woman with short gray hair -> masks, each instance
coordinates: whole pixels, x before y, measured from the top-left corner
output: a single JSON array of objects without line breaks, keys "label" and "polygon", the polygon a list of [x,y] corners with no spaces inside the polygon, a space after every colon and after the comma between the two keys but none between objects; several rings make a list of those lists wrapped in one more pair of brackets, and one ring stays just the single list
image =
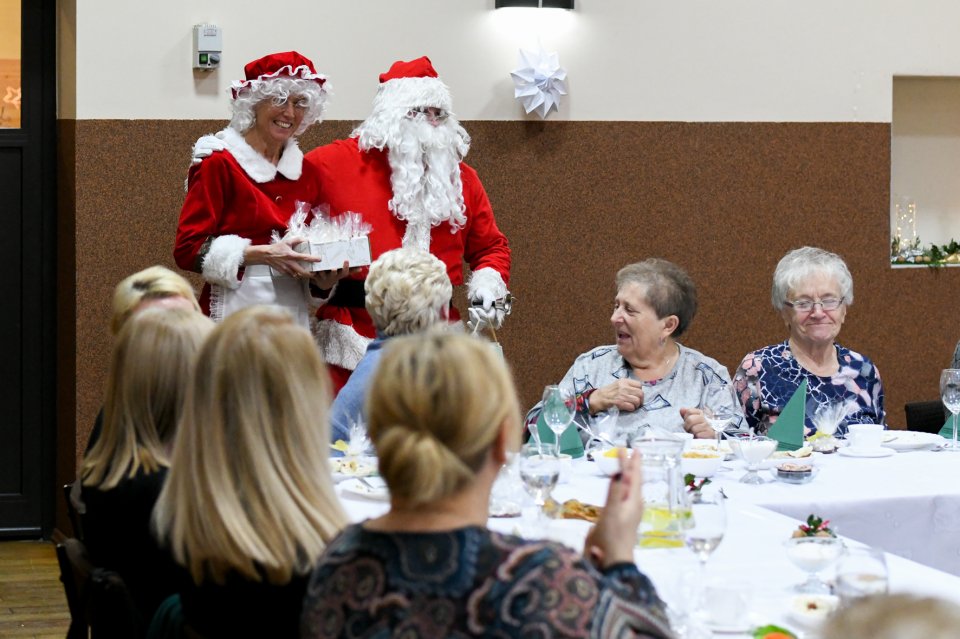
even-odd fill
[{"label": "woman with short gray hair", "polygon": [[734,377],[734,383],[743,404],[748,425],[759,433],[766,433],[803,381],[807,382],[805,424],[808,435],[816,430],[812,418],[820,406],[841,402],[846,415],[836,434],[844,435],[850,423],[885,423],[883,386],[877,368],[868,357],[837,344],[836,340],[853,300],[853,280],[848,268],[839,255],[814,247],[804,247],[788,252],[779,262],[774,273],[771,300],[789,330],[789,336],[784,342],[764,347],[745,356]]},{"label": "woman with short gray hair", "polygon": [[[727,369],[717,361],[679,343],[677,339],[686,332],[697,310],[697,293],[693,281],[682,268],[664,259],[651,258],[622,268],[616,276],[617,291],[611,322],[617,343],[598,347],[579,356],[559,384],[576,395],[578,423],[586,424],[592,416],[615,409],[619,412],[617,437],[628,440],[641,433],[645,426],[661,431],[688,432],[699,438],[712,438],[716,436],[702,412],[705,386],[712,381],[731,382]],[[542,411],[539,402],[526,416],[528,428],[534,429]]]}]

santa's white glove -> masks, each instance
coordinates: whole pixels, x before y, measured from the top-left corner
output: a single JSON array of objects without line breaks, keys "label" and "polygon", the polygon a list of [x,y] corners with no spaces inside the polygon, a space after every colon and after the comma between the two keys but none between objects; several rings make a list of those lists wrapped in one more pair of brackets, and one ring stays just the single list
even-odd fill
[{"label": "santa's white glove", "polygon": [[477,332],[491,326],[495,330],[500,328],[506,315],[510,313],[511,298],[501,275],[494,269],[486,267],[479,269],[472,274],[468,287],[468,297],[470,301],[470,307],[468,311],[468,328],[473,332]]},{"label": "santa's white glove", "polygon": [[198,139],[193,148],[192,160],[191,164],[197,164],[217,151],[221,151],[226,149],[226,143],[215,135],[205,135]]},{"label": "santa's white glove", "polygon": [[501,328],[505,314],[504,312],[495,308],[485,309],[481,306],[470,306],[468,310],[468,319],[467,326],[471,333],[484,332],[489,326],[495,330]]}]

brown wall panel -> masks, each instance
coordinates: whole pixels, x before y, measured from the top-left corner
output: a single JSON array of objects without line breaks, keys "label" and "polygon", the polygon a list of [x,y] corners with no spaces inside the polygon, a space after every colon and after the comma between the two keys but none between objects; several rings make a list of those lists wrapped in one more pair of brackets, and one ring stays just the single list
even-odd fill
[{"label": "brown wall panel", "polygon": [[[846,123],[478,122],[465,123],[475,142],[468,161],[478,169],[515,254],[510,289],[520,298],[502,333],[505,354],[513,366],[524,405],[536,400],[542,385],[559,379],[578,353],[612,339],[609,325],[614,273],[623,264],[650,256],[662,256],[686,267],[700,288],[700,311],[683,343],[712,355],[733,370],[746,351],[783,339],[784,327],[769,303],[770,276],[777,261],[789,248],[811,243],[843,254],[854,276],[856,299],[840,338],[843,343],[874,358],[885,380],[891,424],[903,426],[903,402],[938,397],[937,379],[960,335],[951,303],[960,292],[960,269],[891,269],[889,265],[889,125]],[[76,127],[76,407],[78,448],[83,446],[101,399],[110,342],[108,324],[111,288],[125,275],[156,262],[172,266],[171,251],[191,145],[198,135],[218,129],[222,123],[210,121],[78,121]],[[330,122],[317,127],[301,140],[304,149],[348,134],[353,122]]]}]

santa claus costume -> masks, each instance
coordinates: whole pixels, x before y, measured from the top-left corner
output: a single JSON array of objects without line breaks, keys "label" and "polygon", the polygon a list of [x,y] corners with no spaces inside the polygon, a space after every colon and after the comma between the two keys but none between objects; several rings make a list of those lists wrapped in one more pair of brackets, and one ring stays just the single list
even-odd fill
[{"label": "santa claus costume", "polygon": [[[428,57],[394,64],[382,75],[372,114],[347,138],[306,153],[306,164],[316,170],[321,188],[320,199],[330,206],[332,216],[347,211],[359,212],[373,228],[369,236],[372,259],[401,246],[429,251],[445,263],[452,285],[464,284],[464,261],[472,270],[467,296],[488,306],[507,295],[511,255],[507,239],[498,228],[488,197],[474,169],[461,161],[469,149],[470,137],[451,114],[452,101],[448,87],[440,80]],[[364,306],[365,269],[339,282],[329,302],[318,310],[317,338],[339,390],[366,351],[367,344],[375,337],[374,326]]]},{"label": "santa claus costume", "polygon": [[[318,171],[303,161],[304,156],[295,138],[310,125],[321,120],[327,94],[326,78],[316,72],[312,62],[297,52],[270,54],[245,66],[245,80],[232,85],[234,115],[229,126],[215,135],[215,151],[199,159],[197,151],[187,179],[187,191],[177,229],[174,256],[179,268],[201,273],[205,281],[200,303],[205,312],[217,321],[241,308],[255,304],[279,304],[289,309],[301,324],[309,327],[318,301],[312,298],[307,281],[276,273],[262,263],[243,268],[246,247],[270,244],[273,233],[283,234],[298,201],[314,206],[320,201]],[[298,127],[289,131],[276,164],[249,143],[245,133],[258,127],[275,127],[274,137],[293,127],[293,122],[265,122],[258,115],[268,99],[277,110],[285,108],[288,99],[297,103],[289,110],[303,116]]]}]

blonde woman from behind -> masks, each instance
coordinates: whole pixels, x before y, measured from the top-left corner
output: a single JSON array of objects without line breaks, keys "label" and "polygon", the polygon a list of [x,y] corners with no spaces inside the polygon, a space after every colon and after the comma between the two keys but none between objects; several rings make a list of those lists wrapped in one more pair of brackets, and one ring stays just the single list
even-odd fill
[{"label": "blonde woman from behind", "polygon": [[393,338],[388,344],[370,386],[367,404],[370,435],[378,451],[380,471],[390,490],[391,504],[387,515],[348,527],[328,548],[312,577],[303,607],[302,638],[383,636],[384,628],[396,636],[442,637],[485,636],[596,637],[630,632],[639,637],[671,637],[663,606],[649,581],[632,562],[636,530],[643,512],[638,456],[612,480],[604,515],[587,539],[588,559],[558,544],[498,534],[485,528],[491,486],[509,451],[518,449],[522,429],[517,399],[507,367],[488,344],[466,335],[444,332]]},{"label": "blonde woman from behind", "polygon": [[213,322],[198,312],[180,309],[147,309],[125,322],[116,339],[112,353],[107,384],[102,435],[86,456],[80,469],[81,497],[87,508],[82,518],[85,538],[94,565],[118,572],[124,579],[136,603],[144,631],[161,601],[175,591],[176,572],[169,556],[158,548],[150,531],[150,515],[166,477],[170,452],[195,359],[204,339],[213,327]]},{"label": "blonde woman from behind", "polygon": [[169,477],[155,509],[157,532],[187,574],[180,592],[180,607],[169,601],[154,620],[154,636],[174,636],[160,631],[183,626],[206,638],[250,636],[295,637],[308,574],[325,547],[346,522],[327,468],[329,377],[311,335],[280,307],[252,307],[234,313],[217,326],[201,351],[174,450]]}]

